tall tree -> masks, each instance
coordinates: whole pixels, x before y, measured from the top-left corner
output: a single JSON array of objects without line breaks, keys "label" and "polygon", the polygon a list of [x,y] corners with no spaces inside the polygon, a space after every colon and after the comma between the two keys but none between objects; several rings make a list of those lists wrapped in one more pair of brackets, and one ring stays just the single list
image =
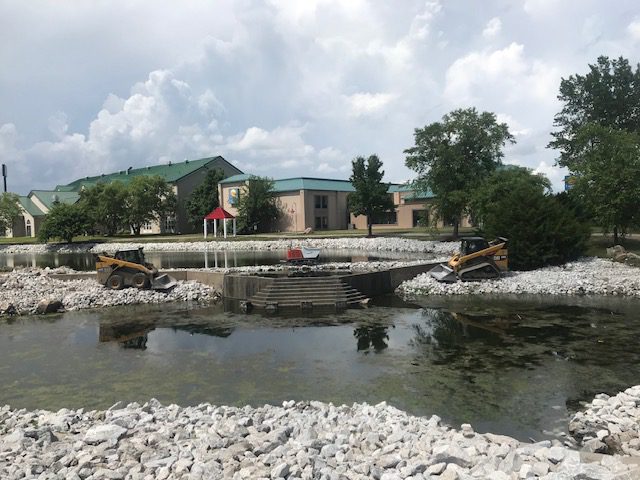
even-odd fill
[{"label": "tall tree", "polygon": [[195,188],[186,203],[186,210],[191,224],[196,227],[201,226],[204,216],[219,206],[218,189],[218,184],[224,177],[224,172],[219,169],[214,169],[208,171],[204,180],[199,186]]},{"label": "tall tree", "polygon": [[441,219],[451,219],[454,226],[453,237],[458,238],[458,228],[462,217],[467,211],[473,189],[499,165],[503,156],[503,147],[508,143],[515,143],[514,137],[510,133],[505,123],[498,123],[495,114],[488,112],[479,113],[475,108],[455,110],[443,116],[442,122],[435,122],[415,131],[415,146],[406,150],[406,165],[418,173],[418,177],[414,182],[414,188],[419,191],[432,191],[435,196],[435,205]]},{"label": "tall tree", "polygon": [[55,202],[43,222],[38,233],[38,237],[40,241],[45,242],[52,238],[58,238],[68,243],[72,242],[73,237],[80,235],[85,232],[88,223],[88,219],[82,207],[77,204],[70,205],[65,203]]},{"label": "tall tree", "polygon": [[243,190],[238,201],[238,227],[241,232],[246,233],[260,233],[270,231],[277,222],[281,214],[274,192],[274,184],[273,180],[264,177],[250,176],[247,182],[247,188]]},{"label": "tall tree", "polygon": [[88,218],[92,230],[96,231],[103,228],[107,235],[114,235],[127,225],[127,200],[128,194],[127,187],[121,182],[116,181],[109,183],[100,183],[85,189],[80,192],[80,199],[78,204],[84,211]]},{"label": "tall tree", "polygon": [[0,232],[4,232],[13,227],[14,221],[18,218],[21,213],[21,211],[18,205],[19,197],[13,193],[4,192],[0,197]]},{"label": "tall tree", "polygon": [[161,177],[157,176],[139,176],[132,179],[127,188],[127,198],[126,203],[127,219],[132,231],[135,235],[139,235],[143,225],[154,220],[160,221],[168,216],[175,214],[176,206],[176,197],[171,186]]},{"label": "tall tree", "polygon": [[351,193],[348,198],[349,211],[355,215],[364,215],[367,217],[368,237],[372,237],[372,224],[374,215],[386,212],[394,208],[393,202],[388,192],[389,185],[381,182],[385,172],[381,170],[382,164],[377,155],[371,155],[366,160],[361,156],[355,158],[352,162],[352,173],[350,180],[356,191]]},{"label": "tall tree", "polygon": [[613,230],[614,242],[618,243],[620,234],[624,234],[628,228],[640,220],[637,215],[629,215],[629,210],[638,210],[638,203],[634,199],[635,191],[629,182],[637,178],[640,122],[640,65],[633,68],[625,58],[611,59],[602,55],[594,65],[589,65],[589,72],[585,75],[574,75],[562,80],[558,97],[564,103],[561,111],[555,116],[554,124],[558,129],[552,133],[553,139],[548,146],[561,151],[557,163],[568,168],[575,177],[575,193],[583,198],[593,212],[595,221],[607,232]]}]

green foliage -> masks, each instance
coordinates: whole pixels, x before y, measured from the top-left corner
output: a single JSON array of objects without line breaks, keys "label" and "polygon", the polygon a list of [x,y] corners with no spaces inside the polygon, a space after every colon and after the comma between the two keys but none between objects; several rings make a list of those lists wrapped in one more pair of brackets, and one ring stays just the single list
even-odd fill
[{"label": "green foliage", "polygon": [[0,232],[4,232],[8,229],[12,228],[14,221],[21,215],[21,211],[18,205],[19,197],[13,193],[4,192],[0,197]]},{"label": "green foliage", "polygon": [[127,187],[126,207],[127,217],[127,221],[135,235],[139,235],[143,225],[154,220],[159,220],[175,214],[177,202],[176,197],[171,186],[161,176],[138,176],[133,179]]},{"label": "green foliage", "polygon": [[203,221],[203,217],[219,206],[218,189],[218,184],[224,177],[224,172],[218,168],[213,170],[209,170],[202,184],[195,188],[186,203],[186,210],[191,224],[195,227],[200,227]]},{"label": "green foliage", "polygon": [[241,233],[261,233],[271,231],[275,226],[281,215],[274,192],[273,193],[274,184],[273,180],[264,177],[250,176],[247,182],[247,189],[242,192],[238,201],[238,228]]},{"label": "green foliage", "polygon": [[372,226],[371,222],[374,215],[386,212],[394,208],[393,202],[388,192],[389,185],[381,182],[385,172],[381,170],[382,163],[376,155],[371,155],[366,159],[360,156],[355,158],[352,162],[352,173],[350,180],[356,191],[351,193],[348,198],[349,211],[355,215],[367,215],[368,235],[372,237]]},{"label": "green foliage", "polygon": [[110,183],[100,183],[85,189],[80,192],[80,199],[78,203],[88,218],[91,230],[95,232],[104,227],[106,235],[114,235],[127,226],[127,212],[126,203],[128,194],[127,187],[122,183],[117,181]]},{"label": "green foliage", "polygon": [[49,211],[37,234],[40,241],[45,242],[56,237],[68,243],[71,242],[73,237],[83,234],[86,231],[89,220],[82,207],[78,204],[69,205],[64,203],[56,202]]},{"label": "green foliage", "polygon": [[637,213],[640,202],[639,196],[640,160],[640,65],[633,69],[627,60],[622,57],[612,60],[601,55],[595,65],[589,65],[589,72],[585,75],[573,75],[561,81],[559,98],[564,104],[562,109],[555,117],[554,125],[559,129],[552,133],[554,140],[548,145],[561,151],[557,164],[568,168],[576,179],[573,195],[584,203],[583,209],[592,213],[595,222],[606,232],[613,231],[616,243],[619,233],[624,234],[631,227],[639,224],[640,218]]},{"label": "green foliage", "polygon": [[502,150],[507,142],[514,143],[514,138],[509,132],[506,123],[498,123],[495,114],[488,112],[480,113],[474,108],[456,110],[444,116],[441,122],[435,122],[415,131],[415,146],[406,150],[406,165],[418,173],[418,177],[414,182],[414,188],[419,191],[432,191],[435,195],[435,206],[441,218],[454,220],[454,236],[456,236],[460,219],[467,210],[473,189],[499,165],[503,154]]},{"label": "green foliage", "polygon": [[577,258],[584,253],[590,234],[589,226],[579,221],[573,209],[567,206],[549,191],[549,183],[547,179],[522,168],[497,170],[474,193],[471,205],[475,216],[481,223],[481,231],[488,239],[500,236],[508,238],[509,260],[510,268],[517,270],[526,270],[538,268],[547,265],[558,265]]}]

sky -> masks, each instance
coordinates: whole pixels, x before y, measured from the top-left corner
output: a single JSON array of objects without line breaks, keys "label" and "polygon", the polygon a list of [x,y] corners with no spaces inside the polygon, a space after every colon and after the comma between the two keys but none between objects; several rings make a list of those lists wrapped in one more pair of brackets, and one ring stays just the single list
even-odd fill
[{"label": "sky", "polygon": [[135,167],[221,155],[246,173],[281,178],[300,176],[349,178],[353,157],[377,154],[383,162],[386,182],[403,182],[416,177],[405,165],[404,150],[414,145],[414,130],[436,121],[453,109],[471,107],[495,113],[516,137],[517,144],[506,147],[503,162],[527,166],[548,176],[557,191],[561,189],[564,171],[554,166],[557,152],[547,148],[554,116],[562,108],[557,98],[560,79],[587,72],[599,55],[623,56],[635,64],[640,61],[640,4],[635,0],[394,0],[263,0],[158,2],[137,0],[47,1],[0,0],[0,162],[7,164],[9,190],[23,194],[33,189],[50,189],[82,177]]}]

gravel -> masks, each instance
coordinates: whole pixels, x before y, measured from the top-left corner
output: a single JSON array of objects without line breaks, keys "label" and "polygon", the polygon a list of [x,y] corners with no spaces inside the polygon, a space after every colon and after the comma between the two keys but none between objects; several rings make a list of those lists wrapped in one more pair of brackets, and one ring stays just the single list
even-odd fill
[{"label": "gravel", "polygon": [[634,386],[612,397],[604,393],[597,395],[591,403],[587,404],[585,410],[575,414],[569,425],[569,431],[584,449],[592,451],[625,454],[640,458],[640,386]]},{"label": "gravel", "polygon": [[419,295],[468,295],[491,294],[535,294],[558,295],[611,295],[640,297],[640,271],[635,267],[599,258],[585,258],[562,266],[542,268],[534,271],[518,272],[507,272],[499,279],[474,282],[441,283],[432,278],[427,272],[398,286],[398,292],[405,297],[413,297]]},{"label": "gravel", "polygon": [[448,242],[426,241],[394,237],[358,238],[328,238],[316,239],[303,237],[299,239],[279,239],[260,241],[249,240],[235,241],[223,241],[219,240],[196,242],[143,242],[109,243],[53,244],[7,245],[0,246],[0,254],[29,253],[46,253],[50,252],[67,253],[77,253],[84,252],[99,253],[103,252],[112,253],[116,251],[143,247],[146,252],[201,252],[206,250],[213,251],[254,251],[285,250],[291,246],[301,245],[326,249],[348,249],[368,251],[373,252],[377,251],[431,253],[441,255],[450,255],[459,249],[459,242]]},{"label": "gravel", "polygon": [[219,300],[220,294],[211,287],[195,282],[181,282],[169,292],[128,288],[120,290],[111,290],[97,283],[95,279],[63,280],[51,278],[49,273],[69,273],[69,269],[30,269],[16,270],[7,274],[0,275],[0,315],[44,313],[41,309],[45,305],[60,302],[60,306],[66,310],[73,310],[120,305],[145,304],[184,301],[203,303],[211,303]]},{"label": "gravel", "polygon": [[14,410],[7,406],[0,408],[0,478],[11,480],[23,478],[90,480],[115,479],[147,480],[182,479],[264,479],[409,480],[522,479],[526,478],[592,480],[638,478],[638,464],[628,464],[620,456],[592,456],[588,464],[579,452],[565,448],[558,442],[521,443],[507,436],[476,433],[468,423],[457,430],[442,424],[439,417],[414,417],[384,403],[376,405],[359,404],[336,406],[319,402],[283,402],[282,406],[234,407],[203,404],[194,407],[162,406],[156,399],[144,404],[116,405],[107,411],[61,410],[57,412]]}]

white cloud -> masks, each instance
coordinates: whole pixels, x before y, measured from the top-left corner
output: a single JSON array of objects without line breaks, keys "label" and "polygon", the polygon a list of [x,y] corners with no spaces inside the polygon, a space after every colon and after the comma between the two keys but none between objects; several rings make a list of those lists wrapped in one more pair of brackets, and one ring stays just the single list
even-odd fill
[{"label": "white cloud", "polygon": [[534,168],[534,172],[536,173],[545,175],[550,181],[555,192],[556,191],[562,191],[564,183],[564,176],[568,174],[568,170],[565,168],[560,168],[552,165],[543,160],[544,161],[540,161],[536,168]]},{"label": "white cloud", "polygon": [[472,52],[456,60],[446,72],[445,97],[455,104],[467,104],[476,102],[479,96],[487,95],[487,90],[500,93],[500,97],[508,101],[515,101],[525,97],[535,96],[539,100],[553,103],[555,99],[556,85],[560,81],[557,69],[539,60],[530,60],[524,56],[524,45],[513,42],[505,48],[492,51],[480,51]]},{"label": "white cloud", "polygon": [[381,112],[383,110],[398,96],[391,93],[371,93],[365,92],[363,93],[358,93],[348,96],[344,96],[349,110],[349,114],[357,117],[369,115]]},{"label": "white cloud", "polygon": [[[218,0],[191,0],[170,6],[143,0],[114,2],[73,6],[41,1],[36,9],[28,2],[0,2],[0,16],[7,19],[0,40],[12,49],[0,49],[0,63],[13,66],[0,72],[0,152],[9,164],[13,188],[25,192],[34,187],[49,188],[81,176],[147,164],[221,154],[247,171],[278,177],[319,172],[347,178],[352,157],[377,152],[385,163],[386,180],[399,181],[414,176],[404,165],[404,150],[413,144],[413,129],[435,121],[453,108],[473,106],[500,114],[517,136],[518,144],[507,148],[505,161],[516,161],[536,169],[542,161],[552,171],[555,152],[545,148],[559,105],[556,98],[560,78],[583,71],[601,54],[627,56],[632,64],[639,62],[640,17],[634,18],[637,0],[618,0],[610,5],[594,0],[526,0],[515,6],[499,0],[483,0],[483,9],[468,9],[467,0],[386,2],[378,0]],[[487,40],[478,44],[479,31]]]},{"label": "white cloud", "polygon": [[640,18],[635,18],[627,27],[627,31],[631,37],[634,41],[640,41]]},{"label": "white cloud", "polygon": [[502,23],[499,17],[492,17],[487,23],[484,29],[483,28],[482,36],[486,38],[492,38],[496,36],[500,33],[502,27]]}]

